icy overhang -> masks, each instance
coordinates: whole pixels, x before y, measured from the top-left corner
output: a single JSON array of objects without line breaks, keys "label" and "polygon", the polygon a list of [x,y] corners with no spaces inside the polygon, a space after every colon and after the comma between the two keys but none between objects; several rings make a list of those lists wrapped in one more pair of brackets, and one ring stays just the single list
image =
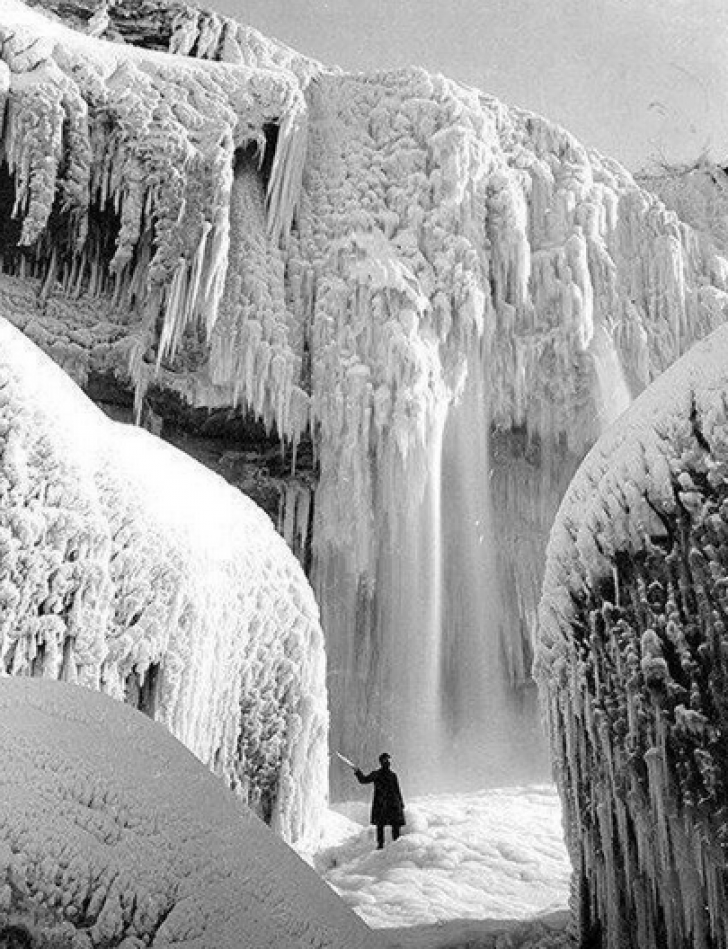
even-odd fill
[{"label": "icy overhang", "polygon": [[[138,309],[149,332],[159,323],[158,360],[174,354],[182,335],[192,326],[208,336],[215,324],[227,270],[234,157],[237,149],[253,147],[270,168],[266,197],[266,229],[273,244],[286,240],[298,199],[307,137],[307,113],[302,89],[294,74],[283,68],[268,69],[189,58],[93,39],[54,22],[16,0],[5,0],[0,9],[0,86],[4,118],[2,147],[15,190],[11,216],[22,223],[18,246],[31,248],[30,265],[47,271],[47,285],[59,280],[70,294],[102,291],[120,305]],[[111,259],[99,248],[90,220],[94,211],[113,212],[117,232]],[[266,145],[275,138],[275,155],[265,155]]]}]

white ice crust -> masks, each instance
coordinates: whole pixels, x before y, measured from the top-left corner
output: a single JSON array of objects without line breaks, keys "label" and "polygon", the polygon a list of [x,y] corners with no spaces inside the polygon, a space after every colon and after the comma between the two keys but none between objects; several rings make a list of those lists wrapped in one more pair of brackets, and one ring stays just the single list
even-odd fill
[{"label": "white ice crust", "polygon": [[327,723],[323,636],[312,591],[297,561],[266,515],[253,502],[192,459],[143,430],[110,421],[53,362],[4,319],[0,325],[0,669],[4,675],[33,675],[79,683],[141,706],[232,785],[290,841],[314,831],[326,795]]},{"label": "white ice crust", "polygon": [[3,924],[25,926],[36,944],[81,949],[113,945],[126,949],[175,946],[186,949],[367,949],[373,945],[367,929],[316,874],[160,725],[101,694],[75,686],[26,678],[0,679],[0,914]]},{"label": "white ice crust", "polygon": [[564,807],[566,836],[575,870],[574,909],[580,917],[600,920],[606,947],[726,947],[726,849],[728,833],[725,804],[726,656],[726,574],[728,526],[728,327],[720,327],[656,380],[594,446],[570,485],[550,534],[540,609],[536,667],[549,727],[555,769]]}]

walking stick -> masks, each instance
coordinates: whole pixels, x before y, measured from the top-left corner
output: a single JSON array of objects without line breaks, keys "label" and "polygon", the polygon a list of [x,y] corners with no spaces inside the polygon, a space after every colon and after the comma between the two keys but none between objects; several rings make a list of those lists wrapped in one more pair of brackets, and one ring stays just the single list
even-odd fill
[{"label": "walking stick", "polygon": [[335,753],[338,757],[340,759],[354,770],[358,770],[358,767],[348,758],[342,754],[337,751]]}]

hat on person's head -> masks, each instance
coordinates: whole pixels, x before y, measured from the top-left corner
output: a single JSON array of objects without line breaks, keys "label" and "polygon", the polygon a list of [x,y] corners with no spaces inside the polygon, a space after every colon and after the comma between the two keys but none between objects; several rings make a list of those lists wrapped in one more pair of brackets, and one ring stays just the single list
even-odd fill
[{"label": "hat on person's head", "polygon": [[387,753],[384,753],[380,754],[379,759],[380,764],[384,764],[386,760],[387,763],[391,760],[391,756]]}]

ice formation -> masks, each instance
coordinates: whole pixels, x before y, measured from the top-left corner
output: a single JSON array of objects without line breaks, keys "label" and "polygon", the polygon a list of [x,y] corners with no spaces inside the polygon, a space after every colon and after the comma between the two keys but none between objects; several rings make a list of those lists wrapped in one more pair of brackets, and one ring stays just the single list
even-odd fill
[{"label": "ice formation", "polygon": [[324,647],[316,603],[302,569],[266,515],[247,498],[193,460],[143,430],[109,421],[59,368],[4,319],[0,321],[0,674],[45,677],[79,683],[135,705],[163,724],[291,842],[313,833],[326,798],[327,720]]},{"label": "ice formation", "polygon": [[168,946],[192,949],[368,949],[374,945],[368,929],[315,873],[158,724],[135,711],[91,690],[36,679],[4,678],[0,681],[0,917],[2,924],[23,927],[35,946],[74,949],[115,946],[125,949]]},{"label": "ice formation", "polygon": [[[5,313],[80,381],[101,372],[132,380],[140,406],[150,386],[177,392],[196,406],[234,406],[262,420],[290,446],[310,436],[319,476],[314,495],[286,491],[280,520],[291,538],[313,537],[312,577],[327,637],[333,742],[351,757],[373,756],[385,741],[416,789],[430,788],[439,765],[465,746],[478,781],[523,778],[511,748],[544,776],[529,672],[545,540],[563,490],[590,444],[640,390],[725,317],[728,264],[619,166],[539,117],[508,107],[470,88],[414,68],[358,76],[325,69],[235,23],[177,2],[108,5],[108,21],[78,14],[86,36],[51,23],[16,0],[3,0],[1,28],[6,98],[0,220],[6,236],[0,294]],[[137,47],[166,44],[175,56]],[[159,30],[142,25],[154,13]]]},{"label": "ice formation", "polygon": [[728,327],[716,330],[655,382],[591,450],[564,498],[549,541],[541,605],[536,669],[543,693],[575,877],[574,897],[583,940],[601,930],[599,945],[609,949],[682,949],[724,949],[728,944],[728,600]]},{"label": "ice formation", "polygon": [[728,170],[704,155],[693,162],[674,165],[665,165],[641,174],[638,178],[646,189],[658,195],[662,201],[706,240],[712,241],[723,256],[728,255]]}]

